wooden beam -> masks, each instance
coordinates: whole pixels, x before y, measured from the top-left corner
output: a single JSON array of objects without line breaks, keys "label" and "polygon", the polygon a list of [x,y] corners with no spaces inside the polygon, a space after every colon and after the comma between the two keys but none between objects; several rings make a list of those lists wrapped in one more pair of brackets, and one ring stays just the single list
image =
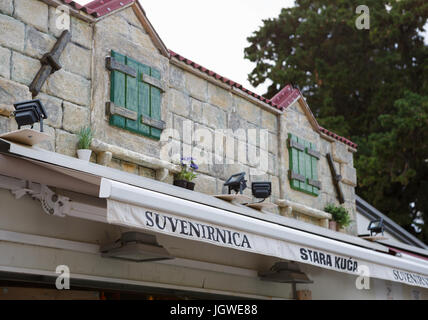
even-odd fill
[{"label": "wooden beam", "polygon": [[334,161],[330,153],[327,153],[326,155],[329,165],[332,176],[333,181],[337,194],[338,199],[341,204],[343,204],[345,201],[343,193],[341,187],[340,181],[342,180],[342,176],[339,174],[337,174],[336,169],[334,165]]}]

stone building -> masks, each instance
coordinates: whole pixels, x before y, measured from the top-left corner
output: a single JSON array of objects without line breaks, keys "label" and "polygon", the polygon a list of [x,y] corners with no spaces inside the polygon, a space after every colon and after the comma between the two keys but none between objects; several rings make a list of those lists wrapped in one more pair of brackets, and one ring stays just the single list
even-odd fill
[{"label": "stone building", "polygon": [[[0,0],[0,134],[17,130],[16,120],[11,117],[16,102],[40,98],[48,114],[43,127],[49,138],[30,150],[36,154],[47,154],[72,164],[76,155],[79,129],[90,125],[95,135],[90,147],[93,152],[90,161],[98,166],[81,167],[87,174],[103,176],[101,170],[112,168],[111,175],[134,186],[146,185],[168,193],[178,192],[179,197],[201,203],[210,202],[213,195],[225,193],[224,183],[233,174],[245,171],[248,186],[257,181],[270,181],[272,185],[271,205],[258,212],[238,204],[233,206],[244,215],[320,235],[379,251],[379,245],[357,238],[355,190],[357,179],[352,159],[357,147],[354,143],[319,126],[299,90],[287,84],[271,101],[252,92],[240,85],[168,49],[154,29],[140,4],[132,0],[96,0],[83,7],[72,0]],[[68,218],[72,222],[58,222],[58,232],[16,226],[10,222],[0,228],[13,232],[28,233],[96,244],[120,236],[120,230],[111,225],[85,224],[78,217]],[[144,264],[147,275],[141,276],[135,270],[125,275],[118,264],[110,264],[101,271],[91,275],[149,282],[159,276],[159,283],[181,286],[187,291],[200,286],[199,282],[204,273],[199,269],[193,280],[185,279],[190,271],[183,266],[163,265],[150,269],[152,264]],[[250,296],[292,298],[292,285],[262,282],[256,278],[246,280],[247,286],[239,289],[242,278],[221,274],[209,267],[211,289],[221,295]],[[39,92],[31,89],[40,69],[47,62],[42,58],[53,49],[65,29],[72,35],[59,58],[60,69],[47,76]],[[193,157],[199,165],[194,196],[172,186],[175,174],[180,171],[180,159],[184,157]],[[353,222],[339,233],[328,229],[331,215],[323,210],[329,203],[345,206]],[[102,258],[90,258],[77,272],[88,275],[91,263],[102,264]],[[224,265],[220,258],[213,254],[216,259],[200,256],[197,260]],[[251,256],[243,256],[241,262],[230,263],[230,268],[244,268],[246,259],[251,260]],[[49,186],[76,192],[78,187],[67,187],[31,180]],[[264,262],[253,262],[250,270],[275,262],[271,258]],[[349,295],[360,297],[373,297],[373,293],[356,292]],[[196,259],[185,252],[175,252],[181,258]],[[3,192],[1,198],[12,203],[17,202]],[[317,278],[316,266],[305,271]],[[48,266],[35,264],[30,268],[47,270]],[[4,167],[0,174],[10,176],[10,168]],[[178,274],[176,278],[167,276],[174,268]],[[334,278],[337,271],[327,271],[329,278]],[[89,183],[90,178],[72,175]],[[243,192],[251,198],[251,187]],[[217,201],[212,206],[226,208]],[[346,274],[353,287],[352,275]],[[215,279],[219,279],[220,287],[216,287]],[[17,207],[31,205],[21,202]],[[13,178],[24,178],[17,173]],[[84,234],[84,228],[92,235]],[[136,180],[140,176],[147,179]]]}]

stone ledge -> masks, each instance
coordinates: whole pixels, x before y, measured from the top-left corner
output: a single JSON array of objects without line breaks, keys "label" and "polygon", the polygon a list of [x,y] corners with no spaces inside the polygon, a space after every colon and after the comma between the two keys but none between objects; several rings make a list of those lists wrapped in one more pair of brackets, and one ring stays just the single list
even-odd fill
[{"label": "stone ledge", "polygon": [[332,215],[330,213],[309,207],[305,205],[288,200],[284,199],[278,199],[276,202],[277,205],[282,208],[286,208],[288,216],[289,215],[291,215],[292,211],[295,211],[301,214],[307,215],[317,219],[322,220],[322,225],[327,228],[328,228],[328,221],[332,219]]},{"label": "stone ledge", "polygon": [[139,153],[114,145],[103,142],[97,139],[93,139],[90,149],[91,148],[95,153],[100,154],[108,152],[112,154],[112,157],[139,165],[156,170],[157,172],[157,176],[165,178],[165,169],[172,173],[176,173],[180,171],[180,166],[166,161],[161,160],[157,158],[149,156]]}]

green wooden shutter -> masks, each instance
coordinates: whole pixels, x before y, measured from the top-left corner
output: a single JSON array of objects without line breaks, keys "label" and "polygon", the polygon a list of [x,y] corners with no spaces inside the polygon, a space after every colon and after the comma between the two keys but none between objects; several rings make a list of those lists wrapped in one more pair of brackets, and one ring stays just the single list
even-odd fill
[{"label": "green wooden shutter", "polygon": [[[150,113],[151,118],[157,120],[161,120],[161,91],[157,88],[151,86],[151,115]],[[160,139],[161,131],[160,129],[155,128],[151,128],[151,135],[153,138]],[[161,75],[159,71],[155,68],[151,68],[151,76],[156,79],[159,80],[161,79]]]},{"label": "green wooden shutter", "polygon": [[[138,98],[139,100],[138,85],[138,77],[134,78],[126,74],[126,108],[130,110],[134,111],[138,113],[139,111],[139,103]],[[126,119],[126,124],[125,128],[130,131],[134,132],[139,133],[138,128],[138,117],[137,120]],[[128,57],[127,58],[126,64],[138,71],[139,63],[134,60]]]},{"label": "green wooden shutter", "polygon": [[117,114],[110,115],[110,124],[124,129],[156,139],[160,139],[162,130],[141,122],[142,117],[149,118],[161,121],[161,90],[143,81],[143,74],[159,80],[161,79],[161,75],[160,71],[138,62],[130,58],[113,51],[112,50],[111,55],[113,59],[130,67],[137,71],[137,76],[133,77],[120,71],[114,70],[111,71],[111,100],[116,106],[128,109],[137,113],[137,120],[129,119]]},{"label": "green wooden shutter", "polygon": [[[150,94],[150,85],[144,82],[140,81],[139,84],[139,95],[140,111],[138,115],[139,129],[141,134],[150,137],[151,128],[147,125],[141,122],[141,116],[150,117],[150,103],[151,99]],[[139,69],[139,73],[138,77],[141,81],[142,78],[142,74],[150,75],[150,67],[145,65],[141,64]]]},{"label": "green wooden shutter", "polygon": [[292,189],[304,192],[315,196],[319,196],[319,186],[317,168],[318,160],[319,156],[313,144],[290,133],[288,134],[289,140],[288,146],[289,154],[289,164],[290,162],[289,175],[290,185]]},{"label": "green wooden shutter", "polygon": [[[110,89],[111,95],[110,100],[116,105],[125,107],[126,103],[126,98],[125,94],[126,90],[126,77],[124,73],[117,71],[111,71],[111,91]],[[110,115],[110,124],[121,128],[125,128],[125,118],[121,116],[117,115]],[[126,64],[126,57],[113,51],[111,53],[111,57],[122,63]]]}]

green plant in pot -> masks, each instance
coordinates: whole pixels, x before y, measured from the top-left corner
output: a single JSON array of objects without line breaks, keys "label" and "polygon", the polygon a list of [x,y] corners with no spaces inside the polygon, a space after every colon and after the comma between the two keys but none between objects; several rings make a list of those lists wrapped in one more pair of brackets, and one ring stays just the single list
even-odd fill
[{"label": "green plant in pot", "polygon": [[330,213],[332,216],[333,220],[329,222],[329,228],[337,231],[338,229],[343,228],[348,226],[351,222],[350,216],[346,208],[345,208],[341,206],[335,206],[334,204],[330,203],[324,208],[324,211]]},{"label": "green plant in pot", "polygon": [[180,187],[186,188],[190,190],[194,190],[195,184],[195,183],[191,181],[198,175],[194,172],[198,170],[198,165],[194,162],[194,158],[191,157],[181,158],[181,171],[174,176],[174,180],[173,184]]},{"label": "green plant in pot", "polygon": [[91,149],[90,151],[90,147],[93,137],[93,135],[91,127],[87,126],[82,128],[81,128],[78,134],[79,139],[78,144],[78,148],[77,152],[78,158],[89,162],[92,151]]}]

